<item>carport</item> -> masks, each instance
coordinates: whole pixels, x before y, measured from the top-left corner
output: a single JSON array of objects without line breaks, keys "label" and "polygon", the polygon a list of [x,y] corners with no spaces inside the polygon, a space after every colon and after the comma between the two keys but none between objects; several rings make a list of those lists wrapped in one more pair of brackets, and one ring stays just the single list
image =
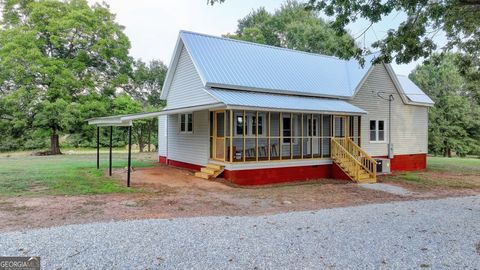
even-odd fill
[{"label": "carport", "polygon": [[128,130],[128,148],[127,183],[127,187],[130,187],[131,171],[131,158],[132,136],[132,128],[134,120],[147,119],[151,118],[156,117],[161,114],[160,110],[159,112],[142,113],[122,115],[103,117],[95,118],[91,118],[86,120],[89,125],[95,125],[97,128],[96,135],[97,139],[96,156],[96,165],[98,170],[100,167],[100,128],[109,128],[109,176],[112,176],[112,156],[113,134],[113,127],[126,127]]},{"label": "carport", "polygon": [[95,125],[97,128],[96,136],[97,141],[96,158],[96,165],[98,170],[100,167],[100,128],[109,128],[109,176],[112,176],[112,151],[113,129],[115,127],[126,127],[128,130],[128,150],[127,187],[130,187],[131,173],[131,158],[132,136],[132,131],[133,121],[137,120],[148,119],[163,115],[184,113],[207,108],[211,108],[211,106],[194,106],[192,107],[177,109],[165,109],[160,111],[139,113],[131,114],[102,117],[86,119],[89,125]]}]

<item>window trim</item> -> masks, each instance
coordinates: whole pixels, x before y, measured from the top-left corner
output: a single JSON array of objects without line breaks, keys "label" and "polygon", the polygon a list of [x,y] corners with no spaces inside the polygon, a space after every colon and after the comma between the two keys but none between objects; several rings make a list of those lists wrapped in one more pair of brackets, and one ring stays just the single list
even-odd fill
[{"label": "window trim", "polygon": [[[315,138],[320,137],[320,130],[318,118],[314,117],[312,121],[311,115],[307,115],[306,120],[307,120],[306,131],[306,136],[304,133],[304,137],[313,137]],[[313,126],[312,128],[312,123],[313,121]]]},{"label": "window trim", "polygon": [[[179,133],[184,134],[193,134],[194,126],[194,118],[193,113],[182,113],[184,114],[179,114]],[[188,124],[189,115],[191,115],[191,119],[192,129],[190,130],[188,130],[189,122]],[[186,117],[185,118],[184,130],[182,132],[182,116]]]},{"label": "window trim", "polygon": [[[252,114],[248,112],[245,113],[245,119],[243,120],[246,120],[245,125],[246,130],[245,132],[245,136],[248,137],[254,137],[256,136],[255,131],[256,133],[256,129],[254,129],[253,122],[253,117],[256,117],[256,114]],[[262,129],[262,134],[258,135],[258,137],[267,137],[267,127],[266,129],[267,124],[266,122],[267,118],[267,114],[263,112],[259,112],[258,115],[259,118],[262,118],[262,124],[261,131]],[[238,115],[234,115],[234,136],[243,136],[243,132],[239,134],[237,131],[238,123],[238,118],[243,118],[243,114],[236,114]]]},{"label": "window trim", "polygon": [[[377,120],[371,119],[369,122],[369,142],[372,143],[384,143],[388,142],[386,140],[385,120]],[[383,140],[379,140],[379,136],[380,132],[379,125],[380,122],[383,122]],[[372,120],[375,124],[375,128],[373,131],[370,127]],[[374,131],[375,133],[375,140],[372,140],[371,136],[371,132]]]},{"label": "window trim", "polygon": [[[285,145],[290,145],[290,142],[286,142],[283,140],[291,138],[290,139],[293,145],[298,145],[300,136],[292,136],[294,130],[298,130],[301,131],[299,125],[299,120],[295,121],[296,117],[295,117],[292,119],[290,114],[286,113],[288,114],[283,114],[281,121],[282,121],[282,128],[281,132],[282,136],[282,144]],[[283,136],[284,128],[283,119],[285,118],[289,118],[290,120],[291,125],[290,130],[290,136],[286,137]]]}]

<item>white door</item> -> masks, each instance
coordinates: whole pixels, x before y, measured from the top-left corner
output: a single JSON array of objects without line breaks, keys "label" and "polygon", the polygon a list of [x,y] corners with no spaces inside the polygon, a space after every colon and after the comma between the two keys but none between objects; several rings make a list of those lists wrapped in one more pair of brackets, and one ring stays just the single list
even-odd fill
[{"label": "white door", "polygon": [[320,140],[320,139],[316,137],[320,136],[319,129],[318,117],[313,116],[313,122],[310,114],[307,117],[307,133],[309,137],[313,137],[312,144],[312,149],[310,149],[309,145],[307,148],[307,154],[310,155],[312,154],[312,150],[313,148],[313,155],[317,155],[320,154],[319,146]]}]

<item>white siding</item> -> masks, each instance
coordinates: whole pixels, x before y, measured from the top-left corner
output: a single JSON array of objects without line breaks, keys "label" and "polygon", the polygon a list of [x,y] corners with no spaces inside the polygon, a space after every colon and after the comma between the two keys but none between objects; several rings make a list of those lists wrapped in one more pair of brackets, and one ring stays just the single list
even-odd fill
[{"label": "white siding", "polygon": [[[377,96],[377,92],[384,92],[383,96],[388,97],[389,94],[393,94],[395,99],[392,103],[392,140],[395,155],[406,154],[427,153],[428,135],[428,108],[420,106],[407,105],[403,103],[384,65],[376,65],[362,87],[350,103],[367,111],[367,115],[362,116],[361,121],[361,147],[371,155],[376,156],[384,156],[388,154],[388,101],[384,100]],[[374,142],[370,142],[369,126],[370,120],[385,120],[385,143]]]},{"label": "white siding", "polygon": [[185,47],[182,48],[178,63],[175,68],[175,70],[170,88],[168,92],[167,101],[167,109],[187,107],[216,103],[219,102],[203,90],[203,84],[199,75]]},{"label": "white siding", "polygon": [[208,163],[209,153],[209,110],[205,110],[201,111],[193,112],[193,133],[187,134],[179,132],[179,122],[178,115],[168,115],[167,124],[168,122],[168,159],[178,161],[204,166]]},{"label": "white siding", "polygon": [[167,115],[163,115],[158,117],[158,155],[161,156],[167,156],[167,136],[166,132],[167,128],[166,126],[167,122],[166,123]]}]

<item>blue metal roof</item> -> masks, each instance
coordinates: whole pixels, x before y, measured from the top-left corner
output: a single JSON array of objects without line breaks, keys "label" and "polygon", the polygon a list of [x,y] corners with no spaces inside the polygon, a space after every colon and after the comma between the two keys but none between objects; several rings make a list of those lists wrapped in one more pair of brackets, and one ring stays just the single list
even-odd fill
[{"label": "blue metal roof", "polygon": [[401,86],[404,93],[411,102],[429,104],[434,104],[433,100],[432,100],[416,85],[406,76],[397,74],[397,78]]},{"label": "blue metal roof", "polygon": [[212,95],[218,100],[228,106],[233,106],[259,108],[274,110],[308,112],[333,112],[355,114],[365,114],[367,112],[343,100],[326,98],[309,97],[256,92],[246,91],[240,91],[210,88],[204,90]]},{"label": "blue metal roof", "polygon": [[334,57],[304,52],[230,39],[211,36],[191,32],[181,31],[180,36],[199,72],[207,86],[248,90],[269,90],[273,92],[316,96],[351,97],[362,79],[370,68],[373,55],[368,58],[363,68],[354,60],[344,60]]}]

